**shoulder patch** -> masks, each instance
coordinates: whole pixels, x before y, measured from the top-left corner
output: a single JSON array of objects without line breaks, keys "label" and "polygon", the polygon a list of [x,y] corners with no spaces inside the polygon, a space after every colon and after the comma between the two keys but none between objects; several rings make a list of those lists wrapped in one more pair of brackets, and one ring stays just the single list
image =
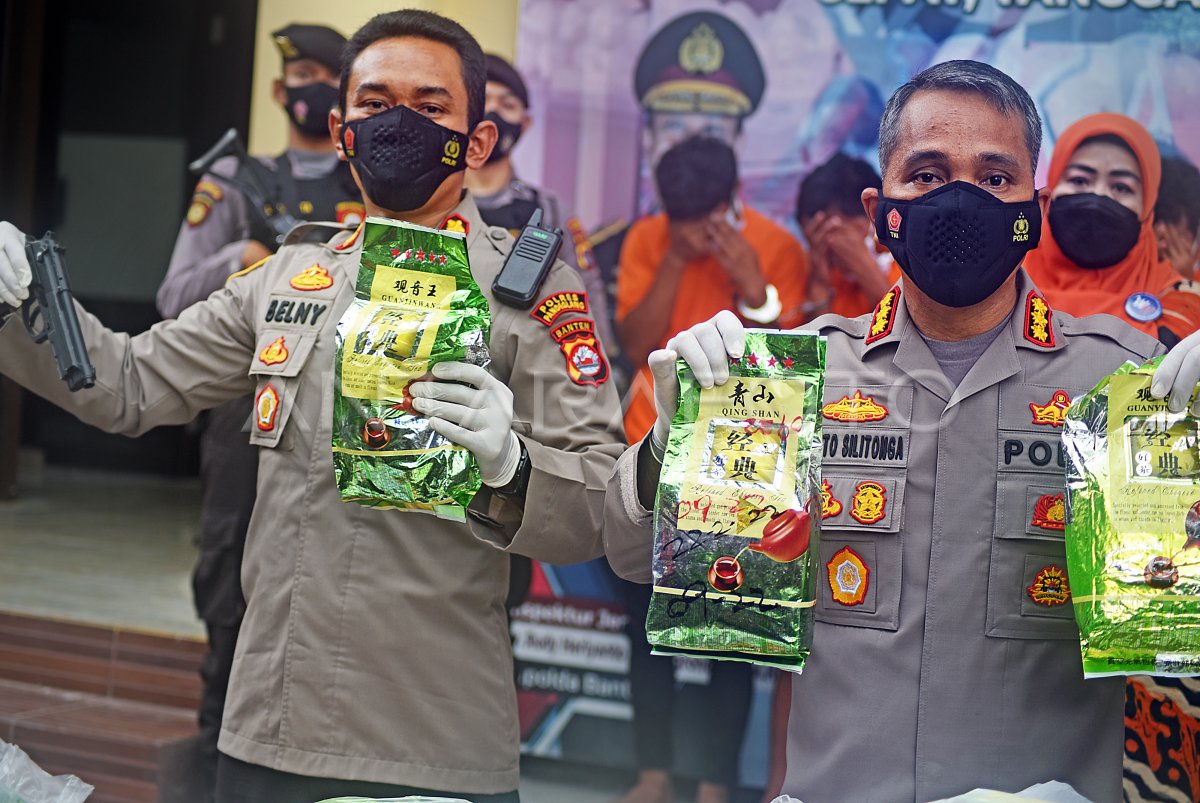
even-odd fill
[{"label": "shoulder patch", "polygon": [[248,267],[240,271],[235,272],[228,277],[227,283],[232,280],[249,274],[266,264],[270,260],[273,255],[269,255]]},{"label": "shoulder patch", "polygon": [[196,193],[193,198],[186,215],[186,219],[188,226],[193,228],[200,225],[208,216],[213,206],[214,202],[208,195],[200,193]]},{"label": "shoulder patch", "polygon": [[576,256],[576,260],[580,270],[591,270],[599,268],[592,248],[591,243],[579,220],[572,216],[567,222],[567,228],[573,241]]},{"label": "shoulder patch", "polygon": [[899,285],[895,285],[881,298],[871,315],[869,331],[864,342],[868,345],[889,335],[893,328],[896,316],[896,312],[901,298],[901,290]]},{"label": "shoulder patch", "polygon": [[1035,345],[1047,348],[1054,347],[1056,343],[1054,324],[1052,319],[1054,314],[1049,305],[1042,296],[1032,290],[1027,294],[1023,332],[1026,340]]},{"label": "shoulder patch", "polygon": [[586,292],[566,291],[551,294],[538,303],[530,313],[531,317],[548,327],[553,326],[557,319],[563,315],[572,312],[582,314],[587,314],[589,310]]},{"label": "shoulder patch", "polygon": [[214,182],[205,179],[200,181],[196,186],[195,191],[195,195],[206,195],[214,201],[220,201],[224,197],[224,193],[220,186]]},{"label": "shoulder patch", "polygon": [[568,377],[574,384],[599,386],[605,383],[609,377],[609,370],[606,360],[594,331],[594,324],[590,319],[566,322],[552,331],[552,336],[557,342],[565,358]]},{"label": "shoulder patch", "polygon": [[470,229],[469,222],[459,214],[452,214],[444,219],[438,229],[460,233],[464,235],[469,235]]},{"label": "shoulder patch", "polygon": [[365,209],[362,203],[355,201],[343,201],[335,204],[335,218],[338,223],[345,225],[352,225],[356,226],[362,223],[365,218]]}]

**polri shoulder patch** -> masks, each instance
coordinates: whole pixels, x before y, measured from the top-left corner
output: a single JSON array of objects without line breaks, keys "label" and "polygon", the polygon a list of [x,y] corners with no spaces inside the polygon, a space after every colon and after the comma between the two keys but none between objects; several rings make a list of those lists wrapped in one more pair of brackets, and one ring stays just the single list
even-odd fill
[{"label": "polri shoulder patch", "polygon": [[531,317],[549,327],[553,326],[560,316],[569,313],[587,314],[589,309],[586,292],[567,291],[551,294],[538,303],[530,313]]},{"label": "polri shoulder patch", "polygon": [[1024,336],[1027,341],[1035,345],[1047,348],[1055,346],[1055,334],[1052,320],[1053,312],[1043,297],[1031,290],[1027,295],[1024,325]]},{"label": "polri shoulder patch", "polygon": [[552,330],[551,335],[558,344],[565,357],[568,376],[572,382],[578,385],[602,385],[609,377],[609,369],[594,330],[594,322],[588,319],[580,319],[564,323]]},{"label": "polri shoulder patch", "polygon": [[871,318],[871,323],[864,343],[868,345],[887,336],[892,332],[901,296],[900,286],[896,285],[891,288],[880,300],[876,306]]},{"label": "polri shoulder patch", "polygon": [[335,218],[338,223],[346,225],[359,225],[365,220],[365,209],[362,203],[354,201],[343,201],[335,204]]}]

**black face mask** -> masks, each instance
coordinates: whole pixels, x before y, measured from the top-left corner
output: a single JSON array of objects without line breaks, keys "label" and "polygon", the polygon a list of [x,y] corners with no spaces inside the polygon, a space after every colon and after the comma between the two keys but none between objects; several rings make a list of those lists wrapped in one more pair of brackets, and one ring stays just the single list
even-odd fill
[{"label": "black face mask", "polygon": [[904,273],[925,294],[942,305],[960,308],[979,303],[995,292],[1011,274],[1026,253],[1037,245],[1041,228],[1041,212],[1036,200],[1006,204],[985,190],[965,182],[956,181],[910,201],[882,198],[877,209],[875,224],[880,238],[890,250]]},{"label": "black face mask", "polygon": [[485,114],[484,119],[493,121],[497,127],[499,135],[497,142],[487,160],[489,164],[509,155],[522,133],[522,125],[518,123],[511,123],[504,119],[496,112],[492,111]]},{"label": "black face mask", "polygon": [[392,212],[405,212],[421,208],[449,176],[466,168],[467,135],[439,125],[405,106],[397,106],[367,118],[345,123],[340,136],[345,153],[358,175],[367,196],[378,205]]},{"label": "black face mask", "polygon": [[1054,238],[1065,256],[1078,266],[1087,269],[1098,269],[1112,266],[1124,259],[1136,244],[1140,236],[1141,224],[1136,213],[1111,198],[1091,193],[1062,195],[1051,202],[1048,215]]},{"label": "black face mask", "polygon": [[328,119],[330,111],[338,99],[338,89],[325,83],[316,82],[305,86],[295,87],[285,87],[286,97],[286,110],[291,121],[303,134],[312,137],[327,136],[329,131]]}]

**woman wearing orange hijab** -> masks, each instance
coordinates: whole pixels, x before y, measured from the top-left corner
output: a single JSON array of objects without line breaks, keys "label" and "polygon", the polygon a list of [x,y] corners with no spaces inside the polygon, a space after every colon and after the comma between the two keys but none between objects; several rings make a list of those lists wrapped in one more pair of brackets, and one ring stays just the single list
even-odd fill
[{"label": "woman wearing orange hijab", "polygon": [[1039,246],[1025,258],[1025,268],[1053,307],[1076,316],[1098,313],[1111,314],[1171,345],[1200,327],[1200,295],[1175,288],[1180,279],[1168,263],[1158,261],[1153,215],[1161,178],[1161,162],[1157,147],[1147,130],[1130,117],[1105,112],[1083,118],[1066,129],[1056,143],[1047,178],[1051,196]]}]

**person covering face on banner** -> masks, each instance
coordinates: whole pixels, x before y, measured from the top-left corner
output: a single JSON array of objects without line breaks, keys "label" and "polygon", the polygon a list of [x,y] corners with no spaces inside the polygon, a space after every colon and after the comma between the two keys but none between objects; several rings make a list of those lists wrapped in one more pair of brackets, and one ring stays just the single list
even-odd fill
[{"label": "person covering face on banner", "polygon": [[1041,244],[1026,263],[1031,276],[1045,292],[1052,306],[1076,314],[1108,313],[1171,345],[1200,327],[1200,294],[1175,288],[1180,279],[1168,261],[1160,260],[1154,224],[1154,211],[1162,176],[1159,152],[1148,131],[1133,119],[1120,114],[1104,113],[1084,117],[1066,129],[1056,144],[1048,175],[1051,200]]},{"label": "person covering face on banner", "polygon": [[[162,424],[187,422],[201,410],[253,392],[252,443],[259,447],[259,491],[247,540],[242,576],[247,603],[220,734],[217,797],[223,803],[303,803],[345,795],[388,797],[415,795],[467,798],[478,803],[516,803],[519,739],[510,637],[504,610],[510,551],[560,564],[598,557],[605,486],[622,441],[618,400],[594,340],[584,362],[570,360],[595,324],[576,307],[557,306],[553,329],[526,310],[493,303],[491,287],[513,242],[507,231],[485,225],[463,184],[464,168],[482,166],[496,141],[496,127],[484,117],[484,57],[476,41],[457,23],[427,11],[407,10],[377,15],[349,39],[330,132],[361,186],[367,214],[464,232],[472,273],[490,305],[490,370],[455,361],[436,364],[430,381],[414,382],[412,405],[443,437],[474,454],[484,485],[469,504],[465,522],[343,503],[334,480],[331,431],[336,329],[355,296],[364,229],[316,224],[298,228],[264,266],[239,273],[207,299],[137,337],[112,332],[81,310],[81,328],[98,375],[94,390],[71,395],[59,379],[48,346],[36,345],[10,313],[0,327],[0,371],[96,426],[132,435]],[[0,299],[11,304],[27,297],[30,278],[20,231],[0,223]],[[574,270],[556,261],[541,288],[548,297],[577,298],[583,288]]]},{"label": "person covering face on banner", "polygon": [[[1006,75],[981,62],[951,61],[928,68],[900,88],[889,101],[879,128],[883,190],[865,189],[863,205],[904,274],[867,317],[822,316],[806,328],[829,338],[825,385],[822,529],[812,658],[792,683],[785,793],[807,801],[879,799],[921,801],[957,795],[978,787],[1015,791],[1052,779],[1066,781],[1096,803],[1122,800],[1123,679],[1083,680],[1077,626],[1056,579],[1066,574],[1061,525],[1049,512],[1064,492],[1063,468],[1055,458],[1064,406],[1128,359],[1139,363],[1163,350],[1159,342],[1106,315],[1079,319],[1052,309],[1019,265],[1038,240],[1045,193],[1036,192],[1033,176],[1040,146],[1041,120],[1027,92]],[[677,391],[675,359],[685,360],[703,387],[726,382],[731,360],[747,359],[744,329],[732,314],[724,312],[677,335],[651,357],[658,420],[648,436],[623,454],[609,488],[605,542],[610,564],[628,579],[651,582],[652,504]],[[1200,376],[1200,337],[1170,353],[1155,378],[1153,393],[1180,410]],[[842,415],[851,397],[872,410],[869,416]]]}]

